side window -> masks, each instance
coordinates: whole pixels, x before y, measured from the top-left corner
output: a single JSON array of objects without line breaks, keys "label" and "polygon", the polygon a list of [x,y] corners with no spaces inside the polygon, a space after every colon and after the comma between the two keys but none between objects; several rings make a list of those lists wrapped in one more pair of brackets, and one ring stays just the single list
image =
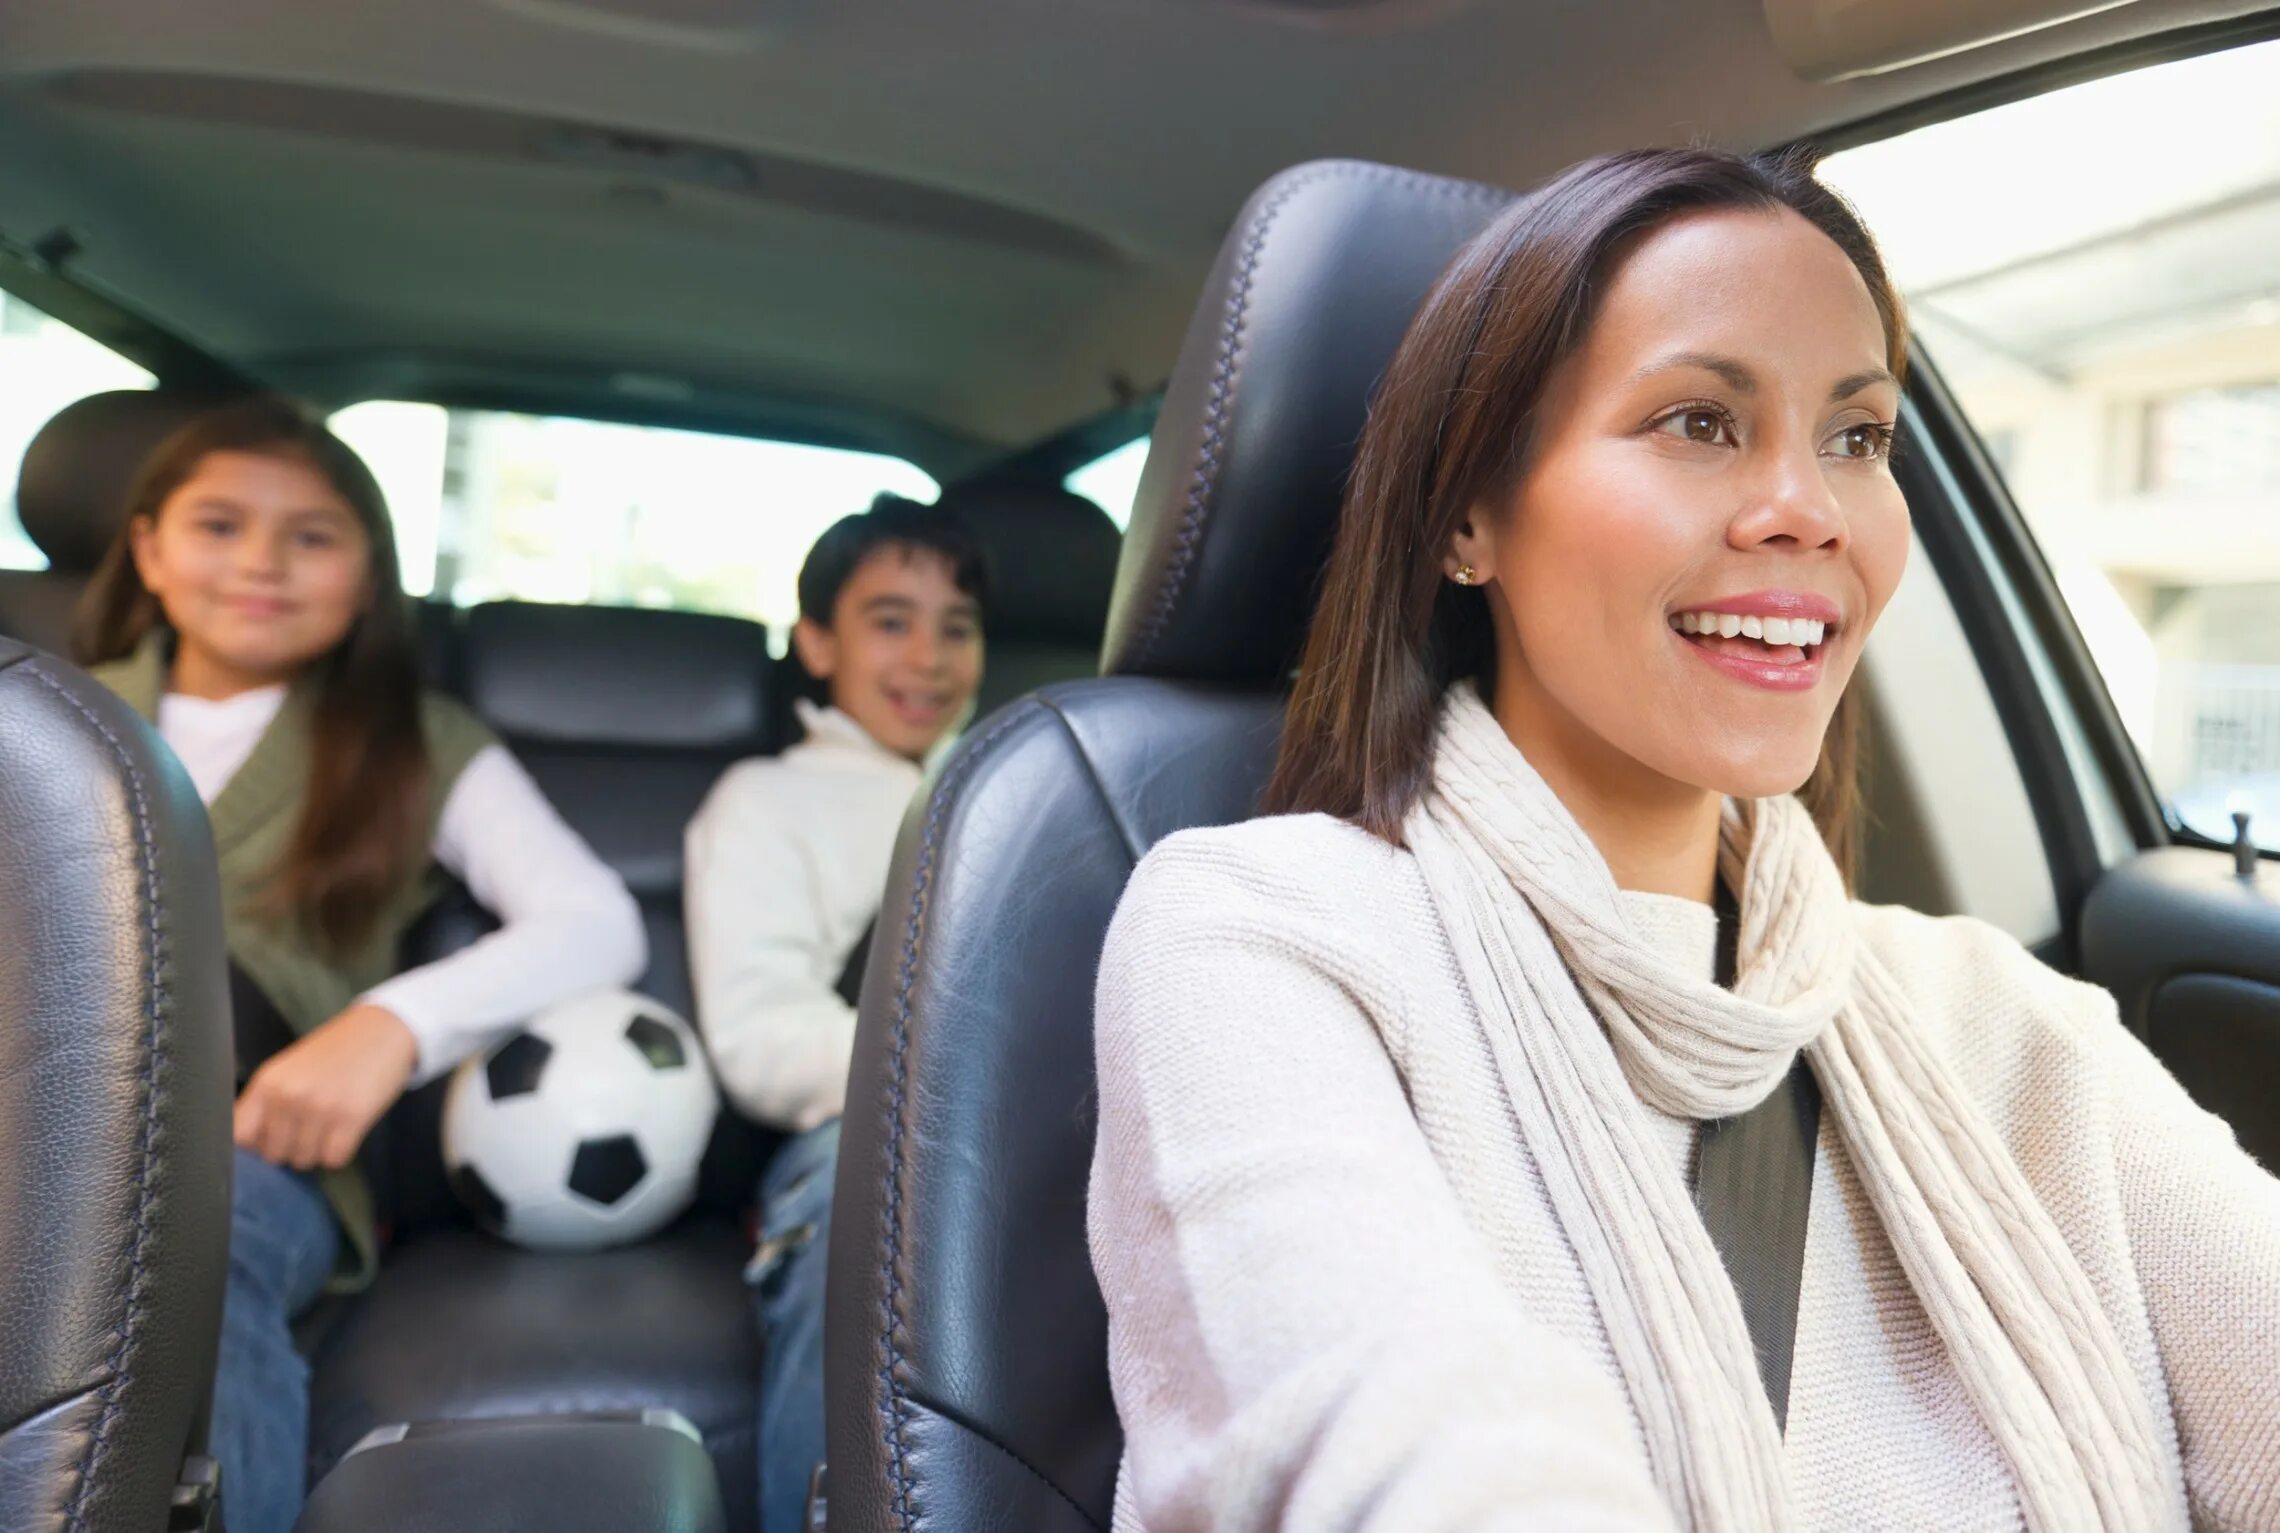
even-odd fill
[{"label": "side window", "polygon": [[1853,201],[1881,242],[1922,350],[1933,359],[1988,448],[2042,549],[2158,790],[2181,826],[2219,841],[2233,839],[2229,808],[2249,808],[2264,846],[2280,850],[2280,266],[2280,43],[2267,43],[2090,82],[1829,157],[1821,175]]},{"label": "side window", "polygon": [[152,375],[97,342],[8,293],[0,292],[0,568],[43,569],[47,561],[24,533],[16,509],[16,482],[24,451],[38,430],[62,407],[89,394],[111,390],[149,388],[155,381]]},{"label": "side window", "polygon": [[1121,532],[1128,529],[1141,473],[1145,463],[1150,439],[1142,435],[1065,475],[1064,486],[1071,491],[1091,499],[1103,509]]},{"label": "side window", "polygon": [[371,466],[389,502],[407,591],[463,605],[496,599],[670,607],[754,617],[782,637],[797,616],[796,576],[812,542],[833,522],[888,492],[924,501],[935,499],[937,482],[906,460],[878,454],[686,431],[395,401],[371,401],[336,411],[330,424]]}]

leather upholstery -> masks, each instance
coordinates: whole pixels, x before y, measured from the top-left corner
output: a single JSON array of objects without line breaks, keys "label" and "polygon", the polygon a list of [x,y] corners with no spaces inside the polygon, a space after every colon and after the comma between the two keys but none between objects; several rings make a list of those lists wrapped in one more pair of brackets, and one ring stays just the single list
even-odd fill
[{"label": "leather upholstery", "polygon": [[73,626],[78,600],[86,584],[85,576],[47,571],[0,569],[0,638],[10,638],[58,656],[71,654]]},{"label": "leather upholstery", "polygon": [[25,532],[57,571],[83,575],[93,572],[124,521],[127,496],[144,463],[156,447],[216,402],[212,397],[166,391],[116,390],[87,396],[64,407],[42,427],[25,449],[17,486],[17,512]]},{"label": "leather upholstery", "polygon": [[906,823],[866,980],[836,1191],[827,1349],[832,1520],[835,1533],[893,1528],[1106,1528],[1119,1444],[1104,1365],[1106,1321],[1091,1276],[1082,1220],[1093,1133],[1090,993],[1101,942],[1125,877],[1150,844],[1175,828],[1243,819],[1272,757],[1280,706],[1271,695],[1217,694],[1138,679],[1068,683],[1010,707],[964,748]]},{"label": "leather upholstery", "polygon": [[178,765],[134,714],[81,671],[0,639],[0,1058],[0,1353],[0,1527],[16,1531],[159,1529],[213,1371],[228,1231],[230,1041],[217,878],[199,800]]},{"label": "leather upholstery", "polygon": [[465,698],[478,714],[511,740],[748,755],[761,735],[770,666],[765,630],[743,619],[666,610],[494,602],[465,613],[462,663]]},{"label": "leather upholstery", "polygon": [[46,571],[0,570],[0,633],[61,656],[69,653],[73,612],[82,589],[118,530],[131,481],[150,451],[210,403],[200,396],[154,391],[115,391],[89,396],[68,405],[44,425],[27,447],[17,483],[17,511],[27,534],[50,562]]},{"label": "leather upholstery", "polygon": [[400,1440],[368,1447],[351,1456],[314,1492],[296,1525],[296,1533],[722,1533],[726,1523],[705,1454],[690,1438],[671,1427],[627,1419],[512,1420],[410,1431]]},{"label": "leather upholstery", "polygon": [[501,735],[568,823],[620,874],[643,908],[651,963],[639,987],[686,1017],[694,1014],[681,905],[684,830],[714,782],[732,761],[761,752],[771,664],[762,627],[744,620],[679,612],[498,602],[465,613],[459,663],[466,701]]},{"label": "leather upholstery", "polygon": [[[670,1233],[634,1248],[574,1258],[525,1253],[475,1233],[443,1179],[438,1124],[448,1077],[413,1093],[390,1113],[366,1151],[378,1206],[398,1241],[369,1293],[321,1312],[302,1335],[314,1358],[311,1455],[320,1471],[370,1428],[387,1423],[637,1405],[669,1405],[698,1425],[717,1466],[732,1529],[756,1522],[755,1408],[760,1348],[740,1270],[751,1249],[741,1221],[772,1138],[723,1106],[701,1176],[697,1210]],[[431,678],[456,678],[462,695],[501,735],[562,815],[630,885],[649,929],[650,966],[639,987],[685,1015],[693,1015],[681,911],[682,830],[726,764],[756,751],[771,679],[764,630],[744,621],[665,611],[493,603],[460,615],[425,614]],[[410,937],[404,959],[411,964],[464,947],[492,924],[462,891],[453,891]]]},{"label": "leather upholstery", "polygon": [[968,1529],[1107,1530],[1121,1441],[1106,1372],[1106,1320],[1085,1247],[1085,1191],[1094,1135],[1091,988],[1107,924],[1133,865],[1163,835],[1250,816],[1271,765],[1289,671],[1370,391],[1424,290],[1460,244],[1493,217],[1506,194],[1375,166],[1334,162],[1287,171],[1254,195],[1224,247],[1168,390],[1118,577],[1103,678],[1054,687],[996,717],[961,746],[906,819],[866,978],[835,1195],[827,1334],[829,1493],[833,1533]]},{"label": "leather upholstery", "polygon": [[310,1457],[321,1475],[372,1428],[392,1423],[657,1407],[676,1410],[698,1429],[712,1458],[733,1529],[754,1526],[757,1488],[755,1405],[760,1350],[751,1303],[739,1273],[752,1247],[740,1228],[724,1220],[696,1219],[640,1246],[566,1258],[520,1251],[468,1230],[434,1232],[392,1253],[375,1288],[343,1313],[316,1353],[312,1391]]},{"label": "leather upholstery", "polygon": [[1094,501],[1052,483],[986,478],[963,482],[945,491],[937,504],[958,517],[982,546],[993,577],[989,618],[992,640],[1004,635],[1035,642],[1097,648],[1123,542],[1115,525]]},{"label": "leather upholstery", "polygon": [[1006,703],[1050,683],[1093,675],[1123,539],[1098,504],[1054,484],[1020,481],[969,481],[945,491],[938,504],[957,514],[981,544],[991,573],[985,674],[974,716],[984,719]]},{"label": "leather upholstery", "polygon": [[1117,581],[1102,671],[1278,686],[1296,659],[1370,393],[1425,291],[1460,246],[1512,199],[1499,189],[1354,161],[1323,161],[1285,171],[1255,192],[1224,243],[1186,337],[1151,444]]}]

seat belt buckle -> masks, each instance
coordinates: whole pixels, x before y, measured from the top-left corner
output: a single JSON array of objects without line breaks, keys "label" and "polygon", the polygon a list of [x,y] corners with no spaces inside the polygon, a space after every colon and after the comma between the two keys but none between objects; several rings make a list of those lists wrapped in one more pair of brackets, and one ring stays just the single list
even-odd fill
[{"label": "seat belt buckle", "polygon": [[827,1501],[826,1488],[827,1464],[818,1462],[813,1472],[808,1493],[804,1523],[806,1533],[827,1533]]},{"label": "seat belt buckle", "polygon": [[171,1493],[167,1533],[224,1533],[219,1507],[219,1464],[209,1455],[193,1454],[184,1459],[177,1482]]}]

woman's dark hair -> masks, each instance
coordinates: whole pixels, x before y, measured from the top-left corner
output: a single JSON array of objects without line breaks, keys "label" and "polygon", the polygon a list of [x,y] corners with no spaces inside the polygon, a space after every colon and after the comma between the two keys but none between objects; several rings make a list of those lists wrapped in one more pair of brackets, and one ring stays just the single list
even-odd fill
[{"label": "woman's dark hair", "polygon": [[[1494,641],[1486,595],[1443,579],[1442,561],[1470,509],[1510,499],[1524,473],[1534,415],[1555,367],[1583,344],[1609,277],[1643,235],[1683,215],[1711,210],[1791,210],[1828,236],[1857,268],[1884,324],[1890,369],[1904,371],[1905,319],[1872,240],[1846,202],[1814,178],[1811,155],[1752,156],[1688,149],[1631,151],[1582,162],[1518,203],[1462,250],[1422,303],[1379,385],[1361,438],[1264,804],[1269,813],[1326,811],[1398,844],[1403,818],[1427,787],[1442,694],[1461,678],[1493,686]],[[1800,794],[1848,877],[1854,858],[1859,787],[1858,705],[1848,688],[1831,722],[1817,767]]]},{"label": "woman's dark hair", "polygon": [[303,678],[313,684],[310,773],[301,815],[260,897],[259,910],[274,920],[304,920],[312,936],[338,951],[365,939],[387,902],[425,863],[431,770],[422,725],[419,671],[392,528],[381,489],[362,459],[291,399],[264,395],[230,402],[201,415],[163,442],[144,465],[129,492],[126,518],[80,602],[73,645],[83,665],[127,657],[165,620],[160,604],[143,583],[130,548],[135,525],[154,526],[166,502],[214,452],[250,453],[304,463],[324,478],[353,512],[367,540],[368,589],[363,610],[339,645],[312,662]]},{"label": "woman's dark hair", "polygon": [[882,492],[867,510],[843,517],[824,532],[810,549],[797,578],[797,593],[801,616],[828,629],[832,624],[838,597],[857,569],[876,552],[888,548],[925,551],[940,556],[951,568],[953,585],[987,611],[988,573],[983,552],[964,522],[947,510]]}]

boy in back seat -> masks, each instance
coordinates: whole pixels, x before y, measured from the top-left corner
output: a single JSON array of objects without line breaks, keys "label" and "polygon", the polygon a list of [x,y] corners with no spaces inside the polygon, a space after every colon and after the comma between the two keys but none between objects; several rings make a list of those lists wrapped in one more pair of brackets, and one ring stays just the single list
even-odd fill
[{"label": "boy in back seat", "polygon": [[739,762],[713,790],[686,832],[686,926],[700,1023],[725,1090],[745,1115],[794,1135],[769,1164],[761,1183],[762,1241],[750,1267],[766,1349],[760,1403],[763,1533],[799,1530],[812,1469],[823,1459],[823,1306],[830,1203],[853,1033],[860,953],[878,913],[897,830],[928,760],[969,713],[982,675],[985,573],[979,548],[950,513],[885,496],[868,511],[842,519],[819,538],[799,574],[795,656],[828,695],[830,705],[798,704],[806,737],[776,758]]}]

